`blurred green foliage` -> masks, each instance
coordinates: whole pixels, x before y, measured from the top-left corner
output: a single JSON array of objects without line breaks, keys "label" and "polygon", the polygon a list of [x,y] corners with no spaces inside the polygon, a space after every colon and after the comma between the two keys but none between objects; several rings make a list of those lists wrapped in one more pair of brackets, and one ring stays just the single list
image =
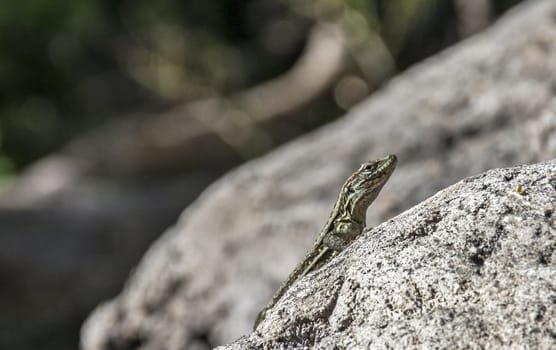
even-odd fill
[{"label": "blurred green foliage", "polygon": [[[312,23],[338,14],[339,7],[345,22],[359,42],[353,42],[355,50],[363,50],[358,63],[364,72],[371,59],[364,44],[374,40],[381,43],[392,57],[396,69],[401,69],[458,40],[454,24],[456,16],[452,0],[329,0],[311,1],[279,0],[163,1],[129,0],[20,0],[0,2],[0,157],[7,166],[0,166],[0,173],[12,172],[57,149],[73,138],[108,120],[132,113],[161,111],[186,101],[232,93],[279,75],[291,66],[302,49]],[[496,15],[519,1],[515,0],[492,0],[492,8]]]},{"label": "blurred green foliage", "polygon": [[109,119],[126,113],[162,110],[179,102],[205,97],[236,90],[272,76],[289,65],[303,45],[301,41],[294,44],[294,49],[274,59],[268,59],[274,55],[256,42],[260,26],[271,17],[287,15],[284,5],[266,0],[259,16],[244,9],[254,6],[252,1],[221,1],[185,2],[173,0],[158,1],[60,0],[0,1],[0,155],[12,161],[16,168],[20,168],[41,156],[53,151],[75,136]]}]

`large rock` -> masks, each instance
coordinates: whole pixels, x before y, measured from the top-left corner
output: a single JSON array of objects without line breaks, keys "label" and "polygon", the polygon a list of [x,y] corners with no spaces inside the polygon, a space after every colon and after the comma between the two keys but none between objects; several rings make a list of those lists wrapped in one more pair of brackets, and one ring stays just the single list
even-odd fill
[{"label": "large rock", "polygon": [[[179,222],[152,246],[119,296],[99,307],[83,327],[81,347],[85,350],[112,349],[160,349],[207,348],[228,342],[249,333],[256,314],[303,255],[324,223],[341,183],[362,161],[393,153],[399,156],[398,168],[369,212],[367,222],[373,226],[411,207],[443,188],[465,177],[488,169],[551,159],[556,153],[556,1],[529,1],[487,31],[409,70],[342,119],[237,169],[209,188],[183,215]],[[423,275],[400,271],[401,260],[392,265],[386,255],[399,250],[383,251],[384,245],[404,241],[403,262],[417,261],[426,250],[421,244],[437,238],[438,223],[458,220],[439,208],[432,222],[425,224],[426,215],[414,224],[414,238],[401,235],[379,234],[385,228],[412,217],[419,208],[369,234],[327,268],[311,276],[272,312],[268,321],[261,326],[262,338],[245,338],[238,344],[263,343],[272,338],[281,327],[277,322],[278,310],[299,308],[284,325],[301,325],[297,331],[288,330],[282,339],[289,344],[311,344],[315,340],[337,342],[342,331],[357,327],[359,333],[342,339],[365,339],[366,331],[378,336],[382,327],[393,335],[405,332],[427,339],[438,326],[425,321],[430,314],[447,322],[468,319],[444,309],[430,311],[437,296],[445,304],[450,290],[453,298],[472,296],[472,291],[497,290],[493,284],[473,286],[458,277],[491,271],[496,260],[488,258],[501,249],[494,244],[513,234],[505,220],[492,229],[493,217],[474,223],[485,231],[467,232],[460,238],[454,231],[441,238],[461,251],[459,256],[446,256],[442,266],[453,266],[436,277],[424,274],[438,271],[439,264],[426,269],[426,259],[411,268]],[[516,204],[529,202],[535,207],[541,187],[546,190],[547,175],[539,172],[539,182],[525,186],[525,196],[511,195]],[[372,288],[386,292],[396,290],[405,300],[357,299]],[[393,307],[382,323],[364,323],[372,318],[364,313],[380,303]],[[528,173],[512,170],[522,175],[506,180],[503,195],[514,192],[518,182],[528,180]],[[367,265],[371,250],[384,258],[383,266]],[[406,299],[414,302],[402,324],[392,317],[410,304]],[[312,309],[309,290],[329,308]],[[502,325],[482,325],[478,324],[469,330],[509,329]],[[541,235],[548,235],[551,217],[540,221]],[[546,305],[545,312],[533,307],[531,313],[553,313],[540,295],[538,306]],[[525,302],[520,295],[501,296],[501,304],[513,300]],[[428,285],[443,276],[448,278],[436,287],[434,297]],[[474,204],[457,197],[464,205],[458,212],[463,215]],[[380,280],[368,280],[369,273],[385,273]],[[362,274],[351,280],[339,271],[344,271]],[[342,263],[351,257],[365,260],[354,260],[355,267]],[[475,194],[488,196],[490,192],[476,187]],[[499,214],[499,218],[518,219],[507,212]],[[525,283],[520,274],[515,271],[515,283]],[[335,287],[321,290],[325,279]],[[524,305],[517,303],[505,307],[518,310]],[[514,337],[504,333],[498,343]],[[476,243],[476,254],[470,251],[473,239]],[[333,313],[335,318],[331,326],[327,321]],[[493,202],[482,211],[495,209]],[[308,317],[299,324],[301,312]],[[473,191],[459,184],[460,191]],[[544,334],[531,336],[543,340]],[[490,237],[499,230],[499,238]],[[463,259],[467,265],[455,265]],[[328,333],[317,333],[327,327]],[[340,299],[349,295],[356,299]]]},{"label": "large rock", "polygon": [[367,232],[329,264],[295,284],[284,296],[252,335],[220,349],[287,348],[311,348],[332,349],[336,344],[339,348],[410,349],[499,348],[503,347],[545,349],[556,348],[556,160],[541,164],[494,170],[463,180],[404,213]]}]

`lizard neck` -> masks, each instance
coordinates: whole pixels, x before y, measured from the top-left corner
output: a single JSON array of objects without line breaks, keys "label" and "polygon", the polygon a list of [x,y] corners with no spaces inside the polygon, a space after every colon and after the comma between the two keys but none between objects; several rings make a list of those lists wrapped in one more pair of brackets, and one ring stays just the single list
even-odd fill
[{"label": "lizard neck", "polygon": [[332,215],[336,218],[332,221],[350,222],[364,227],[366,224],[366,212],[368,208],[375,199],[380,189],[376,187],[354,188],[350,182],[347,182],[342,188],[334,209],[335,215]]},{"label": "lizard neck", "polygon": [[[359,173],[355,173],[349,178],[342,187],[339,194],[333,210],[329,218],[322,231],[320,236],[323,236],[332,231],[342,223],[347,223],[352,225],[358,230],[362,231],[366,225],[366,211],[378,195],[387,178],[382,178],[378,181],[368,184],[365,177]],[[361,183],[367,184],[361,187]]]}]

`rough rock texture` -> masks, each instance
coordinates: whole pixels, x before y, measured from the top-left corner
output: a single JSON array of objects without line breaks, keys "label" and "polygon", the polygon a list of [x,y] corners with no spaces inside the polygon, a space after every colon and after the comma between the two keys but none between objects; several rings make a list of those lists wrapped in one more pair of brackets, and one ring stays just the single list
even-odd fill
[{"label": "rough rock texture", "polygon": [[[302,256],[324,223],[341,183],[362,161],[393,153],[399,156],[398,168],[368,213],[368,225],[373,226],[397,214],[463,178],[489,169],[553,159],[556,151],[556,1],[528,1],[487,31],[409,70],[342,119],[235,170],[210,187],[183,215],[175,227],[169,230],[148,252],[121,294],[95,311],[82,329],[82,348],[86,350],[109,349],[202,349],[229,342],[250,332],[255,315]],[[290,300],[289,307],[300,308],[301,313],[312,312],[299,332],[300,339],[283,338],[297,345],[319,339],[337,340],[331,333],[310,333],[319,327],[333,310],[337,316],[331,329],[335,332],[357,326],[349,320],[370,320],[364,316],[334,309],[318,311],[301,302],[294,305]],[[421,309],[415,306],[406,312],[416,320],[402,323],[363,324],[366,333],[382,327],[425,337],[435,326],[421,320],[426,328],[418,329]],[[473,269],[482,273],[491,267],[487,255],[499,248],[481,243],[493,234],[489,225],[495,217],[484,221],[485,232],[476,231],[477,251]],[[433,300],[425,276],[412,275],[403,285],[410,299],[419,290],[422,306]],[[398,271],[395,265],[379,267],[386,277],[372,283],[359,276],[365,288],[402,288],[393,282]],[[453,292],[477,290],[459,280],[448,280],[437,286],[438,298],[445,298],[448,289]],[[423,258],[418,236],[433,236],[435,223],[415,231],[415,258],[409,249],[403,251],[407,259]],[[335,288],[318,292],[330,294],[324,300],[334,300],[340,288],[358,290],[336,275]],[[383,299],[355,299],[349,304],[352,309],[368,311]],[[380,232],[375,231],[350,251],[352,255],[365,245],[387,244],[375,238]],[[462,276],[457,271],[471,267],[453,265],[451,272],[443,271],[441,276]],[[518,180],[508,179],[506,192],[514,189]],[[313,282],[326,278],[323,271],[310,277]],[[463,319],[446,311],[445,321]],[[308,289],[299,287],[296,292],[309,297]],[[389,300],[393,309],[401,304],[401,300]],[[260,327],[272,336],[270,323]],[[342,258],[330,264],[340,269]],[[449,255],[444,264],[459,260]],[[471,243],[467,243],[460,249],[470,249]],[[528,200],[526,195],[513,200]],[[439,214],[438,220],[448,220]]]},{"label": "rough rock texture", "polygon": [[303,279],[290,289],[254,333],[222,349],[301,348],[331,349],[336,348],[410,349],[499,348],[503,347],[541,349],[556,348],[556,160],[541,164],[493,170],[478,176],[468,178],[440,192],[426,201],[366,233],[328,265]]}]

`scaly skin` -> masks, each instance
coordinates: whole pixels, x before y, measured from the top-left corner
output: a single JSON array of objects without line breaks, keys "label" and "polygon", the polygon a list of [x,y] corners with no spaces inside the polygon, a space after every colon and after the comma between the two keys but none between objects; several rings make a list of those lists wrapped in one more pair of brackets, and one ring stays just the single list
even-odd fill
[{"label": "scaly skin", "polygon": [[383,158],[362,164],[360,168],[348,178],[342,187],[334,207],[327,222],[321,231],[312,248],[284,282],[267,306],[260,311],[254,324],[254,330],[265,317],[267,311],[273,307],[282,297],[289,288],[300,279],[309,273],[318,269],[345,248],[361,234],[366,224],[366,213],[367,209],[377,197],[380,191],[394,170],[397,162],[396,156],[390,155]]}]

